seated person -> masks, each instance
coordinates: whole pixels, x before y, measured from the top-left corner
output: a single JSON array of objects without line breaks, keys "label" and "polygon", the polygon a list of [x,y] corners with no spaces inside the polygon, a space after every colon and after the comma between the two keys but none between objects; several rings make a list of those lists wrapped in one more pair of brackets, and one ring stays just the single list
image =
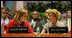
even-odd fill
[{"label": "seated person", "polygon": [[8,15],[8,11],[6,9],[2,8],[1,11],[1,33],[6,33],[7,28],[6,28],[9,21]]},{"label": "seated person", "polygon": [[28,11],[24,9],[20,9],[16,14],[14,17],[14,19],[10,20],[7,26],[7,34],[9,31],[9,27],[28,27],[28,33],[33,33],[33,31],[30,25],[27,20],[26,20],[28,15]]},{"label": "seated person", "polygon": [[[37,32],[37,29],[39,30],[39,27],[38,24],[40,20],[38,17],[39,17],[39,12],[35,11],[33,11],[32,14],[31,18],[33,18],[29,20],[29,22],[34,32]],[[38,28],[37,28],[37,27],[38,27]]]},{"label": "seated person", "polygon": [[65,24],[63,25],[67,25],[66,22],[65,18],[63,21],[61,18],[61,12],[60,12],[55,9],[52,10],[55,10],[58,15],[57,20],[59,22],[61,22]]},{"label": "seated person", "polygon": [[44,14],[46,18],[45,20],[39,20],[41,21],[37,24],[40,26],[40,34],[44,26],[48,21],[49,23],[48,17],[47,19],[48,15],[46,12]]},{"label": "seated person", "polygon": [[47,33],[49,33],[49,27],[66,27],[63,25],[65,24],[57,21],[59,16],[58,15],[55,10],[51,9],[49,9],[45,11],[49,14],[48,15],[49,22],[45,24],[43,29],[41,33],[41,34],[45,34],[47,30]]},{"label": "seated person", "polygon": [[71,35],[71,10],[68,10],[67,13],[67,23],[68,27],[68,31]]}]

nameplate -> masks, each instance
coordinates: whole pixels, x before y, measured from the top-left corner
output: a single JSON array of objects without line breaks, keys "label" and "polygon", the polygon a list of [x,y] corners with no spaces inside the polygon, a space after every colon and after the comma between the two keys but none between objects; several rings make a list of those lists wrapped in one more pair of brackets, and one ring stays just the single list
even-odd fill
[{"label": "nameplate", "polygon": [[9,27],[9,33],[28,33],[28,27]]},{"label": "nameplate", "polygon": [[68,27],[50,27],[49,29],[49,33],[68,33]]}]

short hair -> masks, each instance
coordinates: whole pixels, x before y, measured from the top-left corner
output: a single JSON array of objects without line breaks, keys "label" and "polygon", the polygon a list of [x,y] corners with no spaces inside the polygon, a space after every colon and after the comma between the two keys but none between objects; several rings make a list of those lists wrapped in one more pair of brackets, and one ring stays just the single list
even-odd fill
[{"label": "short hair", "polygon": [[56,19],[58,19],[58,16],[62,14],[56,9],[47,9],[46,11],[48,14],[51,13],[55,15]]},{"label": "short hair", "polygon": [[39,17],[39,12],[38,11],[33,11],[32,14],[32,16],[35,12]]}]

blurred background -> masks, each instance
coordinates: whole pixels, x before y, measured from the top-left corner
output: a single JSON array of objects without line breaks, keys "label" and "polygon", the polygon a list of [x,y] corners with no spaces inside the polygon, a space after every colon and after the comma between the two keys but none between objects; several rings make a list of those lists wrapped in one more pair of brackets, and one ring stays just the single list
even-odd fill
[{"label": "blurred background", "polygon": [[38,11],[40,15],[39,19],[43,20],[46,19],[45,15],[44,14],[45,10],[51,8],[56,9],[61,12],[61,19],[65,20],[63,19],[66,18],[66,11],[70,9],[71,9],[71,1],[1,1],[1,8],[6,8],[9,12],[9,19],[13,19],[13,17],[17,11],[21,8],[24,8],[28,10],[29,12],[28,20],[29,19],[31,19],[31,17],[30,17],[32,12],[34,11]]}]

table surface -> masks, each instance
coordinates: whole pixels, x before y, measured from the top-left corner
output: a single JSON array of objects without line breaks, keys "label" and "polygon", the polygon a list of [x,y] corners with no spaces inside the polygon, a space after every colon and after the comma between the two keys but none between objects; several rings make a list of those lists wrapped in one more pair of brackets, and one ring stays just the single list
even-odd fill
[{"label": "table surface", "polygon": [[[10,34],[1,34],[1,37],[37,37],[38,35],[38,34],[18,34],[10,33],[12,34],[8,33]],[[71,37],[71,34],[40,34],[39,33],[39,37]]]}]

